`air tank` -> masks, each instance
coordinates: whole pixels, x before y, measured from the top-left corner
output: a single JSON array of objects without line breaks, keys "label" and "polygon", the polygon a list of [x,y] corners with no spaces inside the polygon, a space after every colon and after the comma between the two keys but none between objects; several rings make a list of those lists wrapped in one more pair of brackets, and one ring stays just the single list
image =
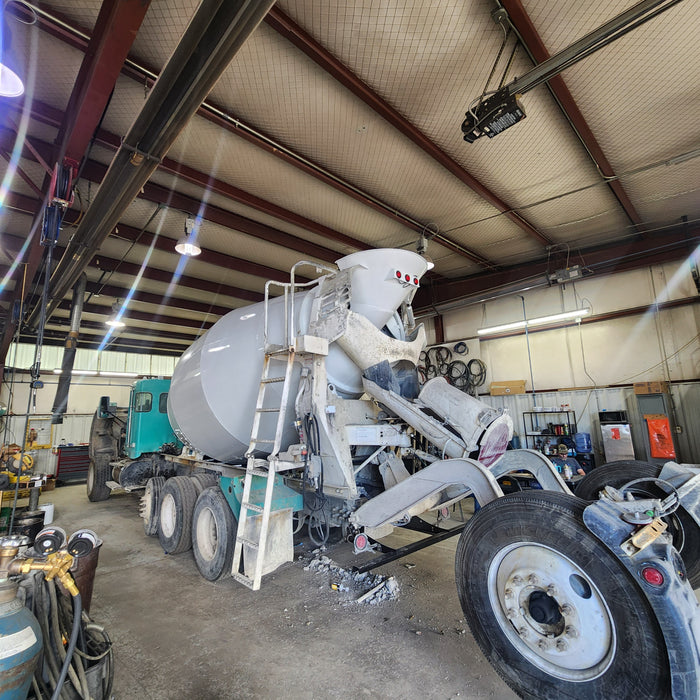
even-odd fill
[{"label": "air tank", "polygon": [[[231,462],[243,457],[248,448],[264,358],[264,306],[263,302],[234,310],[222,318],[184,353],[176,365],[168,398],[168,416],[175,433],[184,443],[209,456],[224,462]],[[392,249],[375,249],[355,253],[340,259],[336,263],[341,270],[352,268],[351,286],[352,292],[351,309],[367,318],[378,328],[383,328],[415,289],[415,283],[427,270],[426,260],[412,251]],[[334,342],[330,347],[326,365],[328,381],[342,397],[356,397],[362,393],[361,372]],[[268,302],[268,343],[284,345],[284,299],[278,296]],[[309,325],[313,290],[295,294],[295,327],[301,335]],[[293,425],[295,396],[297,392],[300,370],[297,364],[290,389],[287,413],[289,426],[282,442],[283,448],[297,440]],[[274,431],[274,416],[266,415],[269,430],[262,429],[269,435]],[[282,384],[270,384],[270,393],[276,389],[278,404]],[[283,363],[279,363],[271,375],[281,376],[284,370]]]}]

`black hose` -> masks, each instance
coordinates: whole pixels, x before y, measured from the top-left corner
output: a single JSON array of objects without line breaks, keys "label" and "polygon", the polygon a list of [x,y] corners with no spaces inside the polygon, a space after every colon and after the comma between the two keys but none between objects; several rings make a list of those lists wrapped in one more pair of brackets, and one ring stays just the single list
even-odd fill
[{"label": "black hose", "polygon": [[82,603],[81,596],[78,592],[73,598],[73,623],[70,640],[66,651],[66,655],[57,684],[54,690],[51,700],[58,700],[68,672],[77,642],[81,623]]}]

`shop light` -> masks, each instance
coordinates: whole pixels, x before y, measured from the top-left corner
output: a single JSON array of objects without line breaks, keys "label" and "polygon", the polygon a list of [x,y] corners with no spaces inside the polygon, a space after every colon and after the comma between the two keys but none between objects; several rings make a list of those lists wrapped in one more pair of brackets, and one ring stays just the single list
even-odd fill
[{"label": "shop light", "polygon": [[191,257],[197,256],[202,252],[196,241],[197,229],[195,218],[188,216],[185,223],[185,236],[179,239],[175,246],[175,250],[181,255]]},{"label": "shop light", "polygon": [[99,370],[99,376],[114,377],[118,377],[135,378],[139,376],[139,374],[135,372],[111,371],[105,371]]},{"label": "shop light", "polygon": [[[97,376],[98,372],[95,370],[86,370],[74,369],[70,371],[72,375],[91,376]],[[53,373],[58,375],[62,374],[62,370],[59,368],[54,368]]]},{"label": "shop light", "polygon": [[590,308],[585,308],[526,320],[479,329],[477,331],[477,335],[482,335],[496,333],[523,328],[529,328],[556,322],[573,319],[578,319],[590,313]]},{"label": "shop light", "polygon": [[0,96],[7,97],[20,97],[24,92],[24,85],[22,80],[19,76],[11,47],[11,32],[3,17],[2,22],[3,25],[1,33],[2,39],[2,46],[0,46]]}]

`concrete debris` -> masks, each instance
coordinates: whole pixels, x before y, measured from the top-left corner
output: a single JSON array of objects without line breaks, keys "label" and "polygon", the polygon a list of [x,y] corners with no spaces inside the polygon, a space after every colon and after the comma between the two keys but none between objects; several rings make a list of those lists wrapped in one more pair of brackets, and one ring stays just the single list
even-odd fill
[{"label": "concrete debris", "polygon": [[329,587],[333,590],[350,594],[347,599],[341,602],[349,604],[355,604],[360,603],[374,605],[387,601],[399,599],[399,585],[394,577],[388,577],[372,574],[368,572],[362,573],[354,572],[343,568],[334,563],[331,559],[317,551],[315,558],[309,561],[304,570],[326,575],[330,578]]}]

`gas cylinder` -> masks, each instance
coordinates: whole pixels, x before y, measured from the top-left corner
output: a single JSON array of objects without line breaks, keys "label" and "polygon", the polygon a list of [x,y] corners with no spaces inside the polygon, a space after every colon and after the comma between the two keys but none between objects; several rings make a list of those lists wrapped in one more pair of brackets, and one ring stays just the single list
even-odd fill
[{"label": "gas cylinder", "polygon": [[43,644],[39,623],[32,614],[17,598],[17,585],[9,580],[0,582],[0,700],[25,700]]}]

